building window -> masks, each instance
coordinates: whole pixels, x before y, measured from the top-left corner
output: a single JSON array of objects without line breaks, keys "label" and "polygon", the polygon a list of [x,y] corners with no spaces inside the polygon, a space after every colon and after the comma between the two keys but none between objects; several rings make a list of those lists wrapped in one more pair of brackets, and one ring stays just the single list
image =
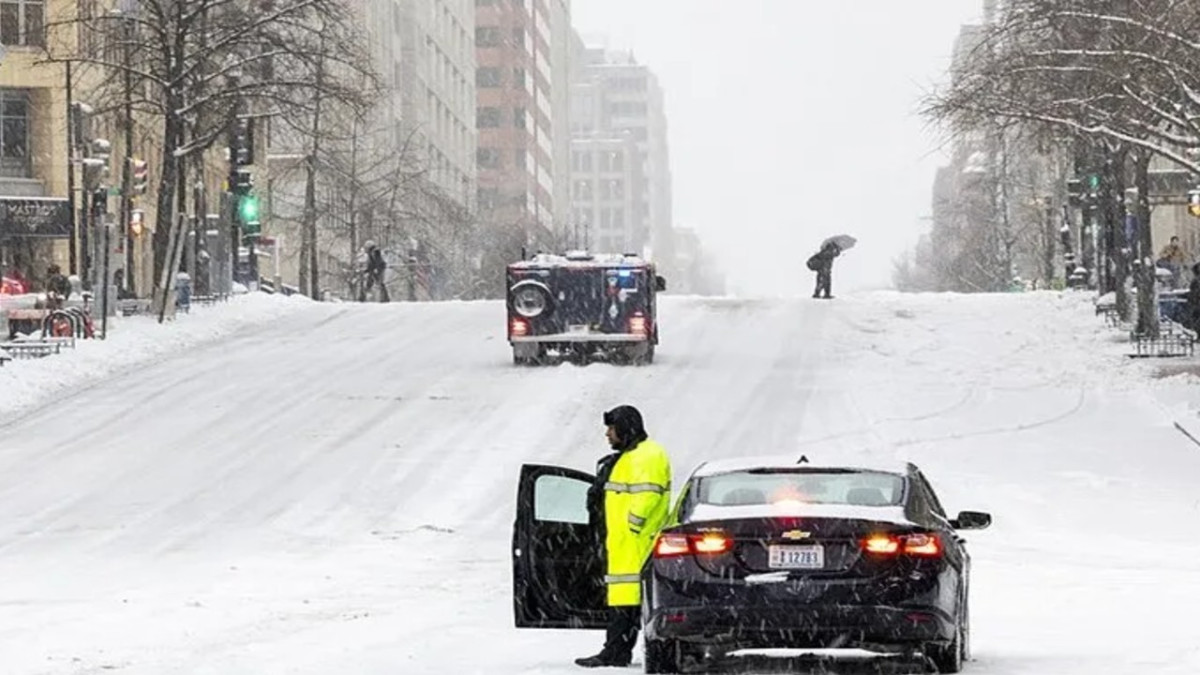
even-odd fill
[{"label": "building window", "polygon": [[624,199],[624,185],[622,180],[605,180],[601,182],[601,199],[609,200],[612,199]]},{"label": "building window", "polygon": [[481,210],[491,210],[497,207],[499,199],[499,191],[495,188],[479,188],[477,192],[477,208]]},{"label": "building window", "polygon": [[525,47],[525,31],[524,27],[516,27],[512,29],[512,44],[516,46]]},{"label": "building window", "polygon": [[27,93],[19,90],[0,89],[0,175],[11,177],[31,177],[30,157],[29,106]]},{"label": "building window", "polygon": [[523,107],[517,107],[513,109],[514,117],[514,128],[525,129],[526,127],[526,109]]},{"label": "building window", "polygon": [[502,86],[502,81],[501,70],[498,68],[487,67],[476,69],[476,86],[479,88],[494,88]]},{"label": "building window", "polygon": [[475,47],[497,47],[501,45],[502,41],[502,37],[501,28],[494,26],[476,27]]},{"label": "building window", "polygon": [[476,157],[477,167],[484,169],[495,169],[500,167],[501,161],[501,154],[499,150],[495,148],[484,148],[482,147],[477,149]]},{"label": "building window", "polygon": [[625,228],[625,213],[624,209],[618,208],[613,210],[612,217],[612,226],[615,228]]},{"label": "building window", "polygon": [[576,171],[585,172],[592,172],[592,153],[589,151],[574,151],[572,154],[572,169]]},{"label": "building window", "polygon": [[523,89],[526,85],[526,72],[524,68],[514,67],[513,70],[513,76],[514,80],[513,85],[513,89]]},{"label": "building window", "polygon": [[616,151],[607,151],[600,154],[600,171],[623,171],[623,153]]},{"label": "building window", "polygon": [[44,0],[4,0],[0,5],[0,44],[12,46],[44,46]]},{"label": "building window", "polygon": [[583,200],[592,200],[592,181],[588,180],[581,180],[579,181],[575,181],[573,187],[573,194],[575,198]]},{"label": "building window", "polygon": [[514,153],[514,163],[519,168],[527,168],[527,150],[523,148],[517,148]]},{"label": "building window", "polygon": [[477,109],[477,118],[476,125],[478,129],[491,128],[496,128],[500,126],[502,122],[502,116],[500,108],[490,107],[481,107]]}]

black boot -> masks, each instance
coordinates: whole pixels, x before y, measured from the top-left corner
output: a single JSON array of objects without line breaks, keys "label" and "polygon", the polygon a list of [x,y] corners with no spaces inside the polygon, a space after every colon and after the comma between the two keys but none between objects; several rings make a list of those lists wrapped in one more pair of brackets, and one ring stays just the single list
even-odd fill
[{"label": "black boot", "polygon": [[579,666],[587,668],[610,667],[626,667],[630,665],[632,657],[628,656],[622,658],[603,651],[595,655],[576,659],[575,662]]}]

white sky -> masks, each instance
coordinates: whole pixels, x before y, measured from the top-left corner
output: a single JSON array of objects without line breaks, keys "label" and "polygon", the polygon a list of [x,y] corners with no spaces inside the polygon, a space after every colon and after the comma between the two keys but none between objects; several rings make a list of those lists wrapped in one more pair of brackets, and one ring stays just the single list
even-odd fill
[{"label": "white sky", "polygon": [[718,253],[733,291],[748,294],[791,294],[811,291],[812,275],[802,264],[825,236],[846,232],[859,238],[858,246],[840,258],[834,270],[834,292],[890,283],[891,260],[914,243],[929,214],[934,171],[944,160],[935,135],[915,113],[921,94],[942,81],[960,25],[978,20],[979,0],[573,0],[574,25],[587,38],[605,37],[612,48],[632,48],[639,61],[655,70],[665,90],[673,173],[675,226],[696,228],[706,245]]}]

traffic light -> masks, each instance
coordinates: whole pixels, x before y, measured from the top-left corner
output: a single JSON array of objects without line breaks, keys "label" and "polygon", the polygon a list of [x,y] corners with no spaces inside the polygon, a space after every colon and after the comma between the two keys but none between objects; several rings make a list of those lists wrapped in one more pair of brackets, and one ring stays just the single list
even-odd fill
[{"label": "traffic light", "polygon": [[1084,192],[1083,187],[1083,180],[1076,178],[1072,178],[1067,181],[1068,202],[1072,207],[1077,207],[1082,205]]},{"label": "traffic light", "polygon": [[1189,214],[1200,219],[1200,187],[1197,187],[1189,192],[1188,210]]},{"label": "traffic light", "polygon": [[132,177],[131,186],[132,194],[138,195],[146,193],[148,186],[148,163],[143,160],[132,158],[130,160]]},{"label": "traffic light", "polygon": [[235,195],[240,196],[249,194],[253,188],[253,176],[251,172],[247,170],[239,169],[233,175],[233,179],[229,190]]},{"label": "traffic light", "polygon": [[243,225],[248,225],[252,223],[257,224],[259,220],[259,200],[257,196],[252,194],[239,196],[238,208],[239,218]]},{"label": "traffic light", "polygon": [[234,174],[230,189],[233,196],[237,219],[241,226],[245,235],[250,236],[258,236],[261,230],[260,219],[260,201],[258,196],[253,193],[253,176],[250,171],[239,169]]},{"label": "traffic light", "polygon": [[229,158],[233,167],[253,166],[254,150],[253,130],[250,118],[240,117],[234,123],[230,135]]},{"label": "traffic light", "polygon": [[109,163],[111,151],[111,145],[107,139],[95,139],[90,143],[88,156],[82,160],[83,170],[83,180],[85,188],[92,191],[98,190],[105,186],[109,175]]}]

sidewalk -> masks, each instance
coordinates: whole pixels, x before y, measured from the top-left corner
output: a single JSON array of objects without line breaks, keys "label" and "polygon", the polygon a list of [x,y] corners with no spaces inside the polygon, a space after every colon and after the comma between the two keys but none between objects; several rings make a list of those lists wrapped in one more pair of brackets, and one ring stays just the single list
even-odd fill
[{"label": "sidewalk", "polygon": [[0,422],[38,405],[99,381],[120,371],[172,356],[186,349],[225,338],[301,311],[314,304],[303,296],[286,297],[256,293],[237,296],[217,305],[196,307],[190,314],[178,314],[175,321],[159,324],[153,316],[110,317],[108,340],[77,340],[75,348],[49,358],[10,361],[0,371]]}]

